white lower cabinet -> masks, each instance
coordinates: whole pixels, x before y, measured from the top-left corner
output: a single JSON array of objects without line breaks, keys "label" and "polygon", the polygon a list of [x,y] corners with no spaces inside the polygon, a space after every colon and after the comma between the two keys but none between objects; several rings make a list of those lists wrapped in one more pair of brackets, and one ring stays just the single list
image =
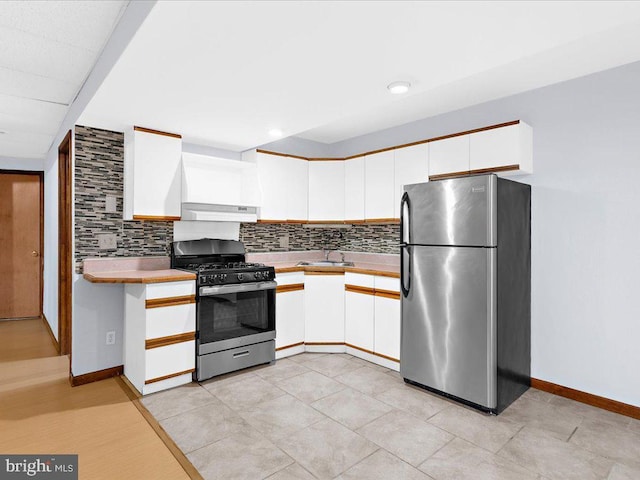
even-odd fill
[{"label": "white lower cabinet", "polygon": [[374,300],[373,291],[374,277],[369,275],[345,273],[345,343],[353,348],[365,350],[373,353],[374,345]]},{"label": "white lower cabinet", "polygon": [[343,344],[345,340],[344,305],[345,294],[343,274],[318,274],[314,272],[306,272],[305,277],[305,343],[310,345],[314,343],[329,344]]},{"label": "white lower cabinet", "polygon": [[400,357],[400,299],[390,298],[376,294],[374,305],[374,352],[384,356],[391,360],[399,361]]},{"label": "white lower cabinet", "polygon": [[125,291],[124,374],[137,390],[144,395],[191,382],[195,364],[195,281],[190,280],[155,284],[126,284]]},{"label": "white lower cabinet", "polygon": [[278,274],[275,278],[278,285],[276,296],[276,358],[281,358],[303,352],[305,337],[305,303],[304,274],[300,272]]}]

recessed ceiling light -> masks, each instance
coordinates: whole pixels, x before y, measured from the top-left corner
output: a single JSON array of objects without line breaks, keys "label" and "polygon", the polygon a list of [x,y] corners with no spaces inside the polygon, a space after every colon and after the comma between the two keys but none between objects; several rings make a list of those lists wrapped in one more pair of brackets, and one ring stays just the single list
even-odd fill
[{"label": "recessed ceiling light", "polygon": [[402,94],[407,93],[411,85],[409,82],[403,81],[397,81],[388,85],[387,88],[391,94]]},{"label": "recessed ceiling light", "polygon": [[268,131],[269,135],[273,137],[282,137],[283,135],[283,134],[282,130],[275,128]]}]

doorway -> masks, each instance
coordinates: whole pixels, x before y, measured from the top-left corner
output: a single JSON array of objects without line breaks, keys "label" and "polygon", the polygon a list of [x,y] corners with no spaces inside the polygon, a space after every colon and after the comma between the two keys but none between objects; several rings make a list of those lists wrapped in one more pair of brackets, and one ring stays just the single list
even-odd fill
[{"label": "doorway", "polygon": [[71,202],[72,198],[71,145],[72,134],[71,129],[58,147],[58,153],[58,288],[58,342],[61,355],[71,355],[72,283],[72,235],[71,231],[72,225],[72,217]]},{"label": "doorway", "polygon": [[0,172],[0,245],[3,251],[0,260],[0,319],[21,319],[42,317],[43,266],[43,228],[44,210],[43,206],[44,192],[43,172],[5,170]]}]

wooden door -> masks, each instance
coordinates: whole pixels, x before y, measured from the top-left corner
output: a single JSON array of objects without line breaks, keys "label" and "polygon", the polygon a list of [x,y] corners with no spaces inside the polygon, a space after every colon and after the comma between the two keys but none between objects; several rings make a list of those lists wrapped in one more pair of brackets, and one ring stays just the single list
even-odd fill
[{"label": "wooden door", "polygon": [[0,318],[19,318],[40,316],[42,312],[42,195],[43,185],[41,172],[0,172]]}]

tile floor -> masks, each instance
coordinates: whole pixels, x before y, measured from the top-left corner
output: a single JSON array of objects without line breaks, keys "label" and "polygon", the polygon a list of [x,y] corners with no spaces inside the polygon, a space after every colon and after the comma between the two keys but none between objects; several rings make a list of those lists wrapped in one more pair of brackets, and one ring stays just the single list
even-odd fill
[{"label": "tile floor", "polygon": [[405,384],[399,374],[345,354],[307,354],[279,360],[273,365],[258,367],[198,384],[192,384],[145,397],[143,403],[206,479],[337,479],[534,480],[592,479],[621,480],[640,479],[640,421],[531,389],[499,416],[487,416]]}]

